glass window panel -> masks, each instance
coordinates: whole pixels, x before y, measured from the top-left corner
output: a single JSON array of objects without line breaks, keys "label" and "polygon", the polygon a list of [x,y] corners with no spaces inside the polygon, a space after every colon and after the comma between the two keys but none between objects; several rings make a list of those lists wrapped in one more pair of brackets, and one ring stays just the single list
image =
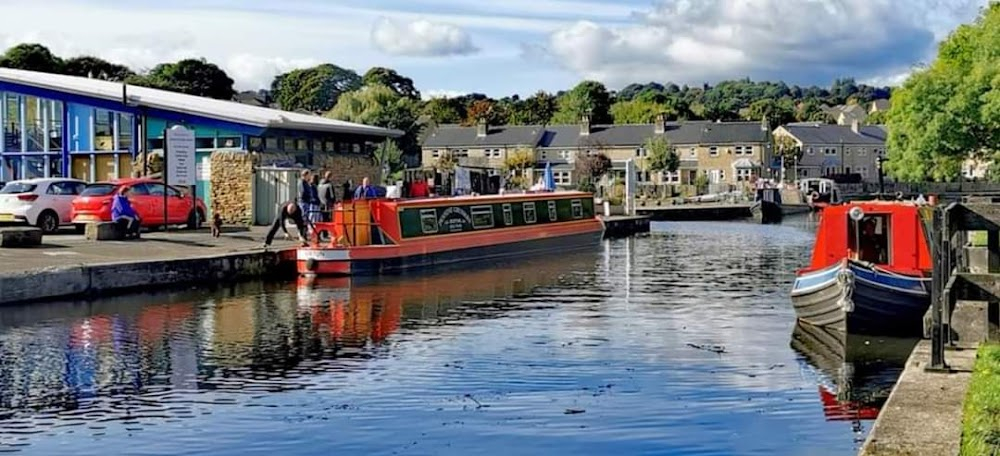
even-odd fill
[{"label": "glass window panel", "polygon": [[215,137],[202,137],[195,139],[195,145],[196,149],[215,149]]},{"label": "glass window panel", "polygon": [[26,134],[24,138],[26,141],[24,150],[30,152],[39,152],[44,150],[45,140],[45,128],[43,120],[43,113],[41,107],[41,100],[39,98],[31,96],[23,96],[24,122],[24,127]]},{"label": "glass window panel", "polygon": [[266,146],[264,147],[268,150],[278,150],[279,148],[279,143],[278,138],[274,137],[267,137],[265,140]]},{"label": "glass window panel", "polygon": [[238,136],[228,136],[224,137],[218,137],[218,148],[237,149],[242,148],[242,138]]},{"label": "glass window panel", "polygon": [[22,179],[21,161],[21,157],[4,157],[5,175],[9,177],[7,178],[11,181]]},{"label": "glass window panel", "polygon": [[117,150],[130,151],[133,144],[133,115],[128,113],[118,113],[118,145]]},{"label": "glass window panel", "polygon": [[50,177],[63,177],[62,170],[62,157],[58,155],[50,156],[49,169],[49,173]]},{"label": "glass window panel", "polygon": [[101,151],[109,151],[114,150],[114,139],[113,132],[114,112],[100,109],[94,109],[94,150]]},{"label": "glass window panel", "polygon": [[46,165],[44,156],[24,156],[25,171],[24,178],[28,179],[45,177]]},{"label": "glass window panel", "polygon": [[63,132],[63,106],[62,102],[54,100],[47,100],[46,107],[48,111],[48,130],[47,135],[49,143],[48,151],[52,152],[58,152],[62,151]]}]

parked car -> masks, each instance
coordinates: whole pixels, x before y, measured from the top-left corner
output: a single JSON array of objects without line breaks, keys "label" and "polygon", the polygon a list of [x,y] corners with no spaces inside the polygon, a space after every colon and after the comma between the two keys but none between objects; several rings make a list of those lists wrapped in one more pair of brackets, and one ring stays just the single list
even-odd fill
[{"label": "parked car", "polygon": [[42,229],[44,233],[56,233],[61,226],[70,224],[72,220],[72,201],[86,188],[86,183],[81,180],[66,178],[40,178],[33,179],[13,181],[0,188],[0,223],[12,223],[34,225]]},{"label": "parked car", "polygon": [[[123,188],[128,188],[131,192],[128,197],[132,206],[139,216],[143,227],[157,227],[167,225],[184,225],[190,229],[199,229],[205,220],[206,208],[202,200],[171,186],[166,186],[160,181],[144,178],[129,178],[89,184],[72,203],[73,213],[73,222],[79,224],[102,221],[111,221],[111,212],[113,196]],[[164,221],[164,192],[166,192],[167,219]]]}]

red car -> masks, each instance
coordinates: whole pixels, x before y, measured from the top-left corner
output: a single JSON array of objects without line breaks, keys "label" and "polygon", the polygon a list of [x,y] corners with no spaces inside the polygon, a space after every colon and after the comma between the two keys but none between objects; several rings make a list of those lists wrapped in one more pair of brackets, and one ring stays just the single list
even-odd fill
[{"label": "red car", "polygon": [[[207,212],[203,200],[195,198],[176,188],[164,185],[161,181],[144,178],[129,178],[89,184],[72,203],[72,222],[78,224],[99,221],[111,221],[112,198],[124,186],[131,190],[128,197],[132,207],[140,217],[142,226],[147,227],[170,225],[185,225],[190,229],[198,229],[204,221]],[[167,221],[164,220],[164,191],[166,192]]]}]

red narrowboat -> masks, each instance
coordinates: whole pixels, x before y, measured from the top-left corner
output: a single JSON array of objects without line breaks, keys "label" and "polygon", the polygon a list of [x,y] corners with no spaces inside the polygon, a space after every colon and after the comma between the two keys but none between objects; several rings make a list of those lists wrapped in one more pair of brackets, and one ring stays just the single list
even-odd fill
[{"label": "red narrowboat", "polygon": [[428,198],[401,200],[385,199],[357,200],[338,204],[334,211],[332,223],[316,223],[314,239],[310,246],[301,248],[297,251],[297,268],[301,275],[369,275],[465,262],[490,261],[509,257],[559,253],[582,248],[591,248],[599,243],[604,231],[603,222],[596,216],[593,195],[585,192],[543,192],[536,193]]},{"label": "red narrowboat", "polygon": [[850,332],[873,334],[919,334],[922,327],[922,318],[929,305],[932,264],[925,225],[917,204],[906,202],[867,201],[827,207],[822,211],[810,266],[799,271],[790,296],[798,319],[812,325]]}]

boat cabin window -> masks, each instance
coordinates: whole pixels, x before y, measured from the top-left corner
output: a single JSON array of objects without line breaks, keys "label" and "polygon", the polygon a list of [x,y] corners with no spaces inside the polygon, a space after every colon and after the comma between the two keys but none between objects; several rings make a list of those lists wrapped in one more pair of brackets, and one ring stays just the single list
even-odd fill
[{"label": "boat cabin window", "polygon": [[557,215],[556,202],[554,201],[548,201],[548,212],[549,220],[555,222],[553,221],[557,221]]},{"label": "boat cabin window", "polygon": [[572,210],[572,217],[575,219],[579,219],[583,218],[583,213],[582,202],[579,200],[572,200],[571,204]]},{"label": "boat cabin window", "polygon": [[474,229],[482,229],[491,228],[494,226],[493,211],[493,206],[475,206],[471,208],[472,221]]},{"label": "boat cabin window", "polygon": [[861,261],[877,264],[888,264],[890,240],[889,235],[889,215],[885,214],[865,215],[860,222],[855,222],[848,217],[848,243],[852,252],[856,252],[856,258]]},{"label": "boat cabin window", "polygon": [[420,211],[421,229],[424,234],[432,234],[437,233],[439,229],[438,226],[437,211],[434,209],[423,209]]},{"label": "boat cabin window", "polygon": [[531,224],[536,223],[536,207],[535,202],[526,202],[522,204],[523,210],[524,220],[526,224]]},{"label": "boat cabin window", "polygon": [[504,225],[508,226],[512,226],[513,222],[512,209],[510,203],[505,203],[507,204],[503,204],[503,217]]}]

